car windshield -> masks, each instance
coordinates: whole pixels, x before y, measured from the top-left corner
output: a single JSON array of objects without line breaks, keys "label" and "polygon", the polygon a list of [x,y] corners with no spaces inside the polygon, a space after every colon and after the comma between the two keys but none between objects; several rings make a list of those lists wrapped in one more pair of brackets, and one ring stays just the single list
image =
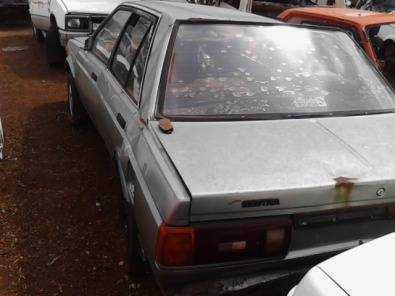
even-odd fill
[{"label": "car windshield", "polygon": [[344,32],[279,25],[268,26],[231,24],[180,24],[168,67],[166,88],[160,109],[163,116],[172,117],[210,117],[219,118],[228,117],[232,118],[302,116],[329,116],[340,112],[344,114],[362,114],[388,111],[395,108],[394,94],[362,54],[350,37]]}]

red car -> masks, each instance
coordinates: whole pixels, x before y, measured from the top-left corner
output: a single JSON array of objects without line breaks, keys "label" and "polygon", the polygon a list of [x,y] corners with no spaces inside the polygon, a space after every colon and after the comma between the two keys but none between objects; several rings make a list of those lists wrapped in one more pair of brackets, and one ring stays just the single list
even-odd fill
[{"label": "red car", "polygon": [[393,81],[393,75],[395,67],[395,41],[395,14],[390,14],[352,9],[342,8],[314,7],[316,8],[297,8],[287,10],[280,14],[278,18],[285,22],[297,24],[305,24],[340,28],[347,32],[360,46],[365,52],[369,58],[389,79]]}]

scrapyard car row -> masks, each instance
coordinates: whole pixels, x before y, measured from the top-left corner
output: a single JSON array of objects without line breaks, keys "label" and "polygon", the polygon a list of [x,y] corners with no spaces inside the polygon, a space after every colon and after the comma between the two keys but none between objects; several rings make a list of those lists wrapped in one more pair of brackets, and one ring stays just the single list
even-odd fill
[{"label": "scrapyard car row", "polygon": [[31,18],[34,37],[39,41],[45,41],[47,59],[50,64],[58,63],[64,59],[64,48],[70,38],[81,36],[86,36],[94,31],[112,10],[123,1],[119,0],[87,0],[83,1],[69,0],[55,0],[49,1],[29,0],[29,10]]},{"label": "scrapyard car row", "polygon": [[[66,64],[68,73],[68,115],[73,124],[78,125],[91,119],[103,139],[117,167],[123,189],[122,216],[127,226],[129,262],[134,272],[143,255],[162,287],[169,291],[197,280],[208,279],[214,293],[245,288],[283,274],[297,273],[322,259],[376,237],[394,231],[395,227],[395,160],[394,155],[395,103],[392,89],[354,41],[341,29],[284,24],[274,20],[234,10],[163,1],[132,1],[116,8],[91,36],[72,39],[68,43]],[[229,279],[228,286],[219,284],[216,278]]]}]

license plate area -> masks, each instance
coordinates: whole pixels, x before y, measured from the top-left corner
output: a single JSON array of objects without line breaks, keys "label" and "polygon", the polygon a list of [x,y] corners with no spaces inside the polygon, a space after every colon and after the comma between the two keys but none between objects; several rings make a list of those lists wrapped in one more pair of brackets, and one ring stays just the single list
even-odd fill
[{"label": "license plate area", "polygon": [[294,228],[317,227],[338,224],[356,222],[364,221],[375,220],[387,219],[388,215],[387,207],[382,206],[380,207],[374,207],[354,208],[331,211],[327,211],[310,214],[294,215]]}]

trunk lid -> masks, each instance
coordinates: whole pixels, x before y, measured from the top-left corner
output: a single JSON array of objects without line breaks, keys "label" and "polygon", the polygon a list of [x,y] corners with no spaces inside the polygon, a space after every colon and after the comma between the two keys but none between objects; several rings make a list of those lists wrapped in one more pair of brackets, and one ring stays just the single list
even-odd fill
[{"label": "trunk lid", "polygon": [[[395,114],[328,118],[223,122],[173,122],[174,132],[168,135],[162,133],[155,127],[156,133],[191,195],[191,221],[197,221],[231,218],[254,217],[295,213],[338,208],[355,205],[377,204],[391,201],[395,191]],[[353,184],[352,190],[346,194],[335,185],[344,178]]]}]

